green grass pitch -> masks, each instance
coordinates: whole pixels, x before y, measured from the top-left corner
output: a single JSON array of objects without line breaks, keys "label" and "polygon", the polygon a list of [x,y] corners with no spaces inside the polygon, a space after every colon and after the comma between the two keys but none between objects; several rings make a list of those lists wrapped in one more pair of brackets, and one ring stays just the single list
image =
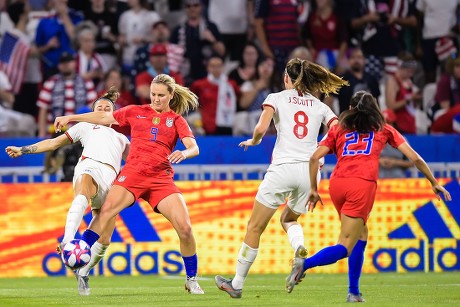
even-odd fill
[{"label": "green grass pitch", "polygon": [[[91,295],[87,297],[78,296],[75,279],[70,277],[40,278],[22,278],[0,279],[0,306],[107,306],[217,306],[221,307],[232,306],[329,306],[344,305],[347,291],[347,274],[311,274],[288,295],[284,289],[284,275],[250,275],[246,281],[242,299],[232,299],[226,294],[215,287],[213,276],[202,276],[199,283],[206,292],[206,295],[190,295],[184,291],[184,277],[143,276],[97,277],[90,277]],[[460,306],[460,272],[449,273],[366,274],[361,277],[361,290],[367,301],[368,306]]]}]

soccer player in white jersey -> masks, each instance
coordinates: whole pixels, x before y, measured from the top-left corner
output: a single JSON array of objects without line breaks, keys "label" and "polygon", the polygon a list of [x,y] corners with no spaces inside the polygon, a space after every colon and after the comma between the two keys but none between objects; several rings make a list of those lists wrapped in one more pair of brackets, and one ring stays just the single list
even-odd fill
[{"label": "soccer player in white jersey", "polygon": [[[64,134],[52,139],[47,139],[31,145],[19,147],[13,146],[8,146],[5,151],[13,159],[25,154],[40,153],[55,150],[59,147],[80,141],[84,148],[81,156],[75,168],[73,180],[74,198],[67,217],[64,236],[57,249],[59,253],[62,247],[74,237],[91,200],[93,218],[98,214],[110,188],[121,168],[121,160],[127,157],[130,143],[126,136],[117,132],[108,126],[97,125],[81,122],[69,128]],[[115,219],[113,219],[104,234],[91,248],[91,259],[89,264],[75,272],[78,282],[78,288],[80,295],[90,295],[88,280],[89,271],[102,259],[109,245],[115,224]],[[114,102],[118,97],[118,91],[112,87],[106,94],[96,100],[91,107],[93,111],[113,112],[115,108]]]},{"label": "soccer player in white jersey", "polygon": [[[281,215],[281,223],[295,252],[295,257],[305,258],[307,254],[304,244],[304,237],[302,228],[297,221],[300,215],[306,213],[307,197],[310,191],[309,172],[309,159],[317,147],[317,141],[321,124],[329,126],[337,124],[337,117],[328,106],[315,97],[314,93],[336,93],[339,88],[348,83],[321,66],[305,60],[293,59],[287,63],[284,75],[285,90],[268,96],[262,105],[263,111],[253,133],[253,137],[238,144],[246,150],[250,146],[259,145],[273,118],[277,133],[277,137],[273,151],[271,163],[256,195],[253,209],[242,246],[239,252],[235,275],[233,279],[227,279],[218,275],[214,278],[218,288],[226,292],[233,298],[241,298],[243,286],[249,270],[257,255],[261,235],[279,206],[285,203],[287,197],[287,205]],[[320,181],[320,173],[315,177]]]}]

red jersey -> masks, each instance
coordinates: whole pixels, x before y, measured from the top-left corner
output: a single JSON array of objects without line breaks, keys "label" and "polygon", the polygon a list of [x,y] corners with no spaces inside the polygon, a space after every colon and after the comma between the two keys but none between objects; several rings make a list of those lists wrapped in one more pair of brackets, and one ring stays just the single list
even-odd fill
[{"label": "red jersey", "polygon": [[337,157],[337,164],[330,178],[361,178],[365,180],[377,181],[378,177],[380,153],[388,143],[395,148],[396,148],[407,140],[392,126],[385,124],[382,130],[373,132],[360,134],[355,131],[343,129],[340,125],[333,126],[328,132],[327,137],[318,145],[328,147]]},{"label": "red jersey", "polygon": [[134,170],[138,173],[149,176],[157,174],[165,169],[168,172],[173,173],[172,167],[167,157],[173,150],[177,142],[178,138],[182,139],[185,137],[194,137],[194,136],[188,124],[184,118],[173,111],[162,113],[158,113],[152,109],[150,105],[132,105],[113,111],[113,116],[121,126],[131,126],[131,142],[130,151],[126,163],[126,167]]}]

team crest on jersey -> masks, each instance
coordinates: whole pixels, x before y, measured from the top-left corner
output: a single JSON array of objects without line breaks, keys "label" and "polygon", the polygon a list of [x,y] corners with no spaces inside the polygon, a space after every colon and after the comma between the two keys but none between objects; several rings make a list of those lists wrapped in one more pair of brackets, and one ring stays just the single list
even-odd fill
[{"label": "team crest on jersey", "polygon": [[166,126],[168,127],[172,127],[173,123],[173,118],[167,118],[166,121]]},{"label": "team crest on jersey", "polygon": [[159,117],[155,117],[152,119],[152,123],[155,125],[158,125],[160,122],[160,118]]},{"label": "team crest on jersey", "polygon": [[126,180],[126,176],[121,176],[118,178],[118,182],[124,182]]}]

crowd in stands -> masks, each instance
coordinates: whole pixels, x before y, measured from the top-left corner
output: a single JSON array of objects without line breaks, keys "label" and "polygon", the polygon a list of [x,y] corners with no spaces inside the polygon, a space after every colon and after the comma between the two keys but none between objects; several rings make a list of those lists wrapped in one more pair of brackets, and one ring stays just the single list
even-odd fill
[{"label": "crowd in stands", "polygon": [[[116,107],[150,103],[150,82],[157,75],[163,73],[174,77],[177,83],[187,86],[199,96],[200,110],[187,115],[187,119],[197,135],[251,135],[261,111],[259,106],[270,93],[281,90],[283,70],[288,60],[295,57],[316,62],[340,75],[351,83],[336,95],[320,98],[338,114],[346,109],[353,92],[367,90],[377,97],[382,110],[389,114],[395,127],[404,134],[460,133],[460,58],[457,54],[460,32],[458,0],[420,0],[128,0],[0,0],[0,136],[34,136],[45,137],[53,134],[51,123],[56,116],[89,111],[88,107],[98,95],[114,85],[122,91]],[[129,134],[129,129],[117,128],[122,133]]]}]

